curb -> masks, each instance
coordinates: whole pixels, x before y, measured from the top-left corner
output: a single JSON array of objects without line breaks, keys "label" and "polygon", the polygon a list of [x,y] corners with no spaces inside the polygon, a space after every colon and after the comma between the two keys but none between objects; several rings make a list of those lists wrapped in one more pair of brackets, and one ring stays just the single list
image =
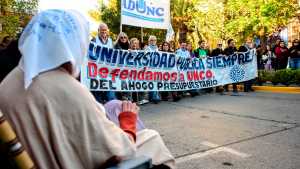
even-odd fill
[{"label": "curb", "polygon": [[270,92],[279,93],[283,93],[296,94],[300,94],[300,87],[281,87],[265,86],[253,86],[253,89],[256,91]]},{"label": "curb", "polygon": [[[266,86],[252,86],[252,87],[255,91],[264,92],[280,93],[295,94],[300,94],[300,87],[282,87]],[[242,85],[238,85],[238,90],[242,92],[244,91],[244,86]],[[229,89],[232,89],[232,85],[231,86],[230,84]]]}]

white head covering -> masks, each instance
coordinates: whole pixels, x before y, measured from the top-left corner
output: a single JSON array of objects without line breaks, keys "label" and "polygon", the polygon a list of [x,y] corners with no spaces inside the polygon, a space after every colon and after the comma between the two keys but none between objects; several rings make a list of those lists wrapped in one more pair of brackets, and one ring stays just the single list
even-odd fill
[{"label": "white head covering", "polygon": [[71,73],[75,76],[79,74],[81,65],[86,54],[87,54],[89,41],[89,25],[86,19],[82,15],[75,11],[71,10],[66,11],[64,10],[46,10],[33,17],[32,19],[25,29],[20,38],[19,43],[19,49],[22,55],[20,63],[21,68],[24,72],[24,80],[25,90],[29,87],[33,79],[41,73],[58,67],[67,62],[71,62],[73,68]]}]

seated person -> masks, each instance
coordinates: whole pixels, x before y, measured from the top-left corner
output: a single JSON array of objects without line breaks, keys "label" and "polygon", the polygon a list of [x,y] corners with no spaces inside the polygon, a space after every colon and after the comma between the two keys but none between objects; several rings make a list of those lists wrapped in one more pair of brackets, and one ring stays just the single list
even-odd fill
[{"label": "seated person", "polygon": [[136,127],[138,108],[135,104],[128,102],[122,103],[122,113],[118,114],[119,126],[107,119],[103,106],[96,101],[87,88],[76,80],[79,74],[83,59],[87,54],[89,42],[89,34],[88,23],[84,17],[75,11],[53,10],[46,10],[35,16],[24,30],[19,41],[19,47],[22,57],[19,65],[0,83],[0,108],[12,125],[24,146],[33,160],[37,168],[46,169],[92,169],[101,168],[110,159],[116,157],[117,161],[133,158],[137,155],[145,155],[151,157],[156,165],[160,165],[169,168],[174,168],[174,159],[171,155],[167,156],[164,150],[156,150],[162,147],[156,147],[157,143],[151,142],[149,137],[158,133],[148,132],[144,135],[136,134]]},{"label": "seated person", "polygon": [[[143,151],[140,155],[138,151],[137,154],[139,156],[144,155],[150,157],[152,157],[152,161],[154,165],[157,164],[165,163],[166,165],[173,166],[174,164],[174,160],[169,150],[168,150],[159,134],[159,133],[154,130],[146,129],[143,123],[137,115],[136,128],[137,132],[136,133],[137,142],[136,143],[137,149],[148,149],[152,151]],[[119,119],[120,115],[123,111],[123,106],[122,101],[118,100],[112,100],[104,105],[107,118],[113,122],[118,126],[120,126],[120,122]]]}]

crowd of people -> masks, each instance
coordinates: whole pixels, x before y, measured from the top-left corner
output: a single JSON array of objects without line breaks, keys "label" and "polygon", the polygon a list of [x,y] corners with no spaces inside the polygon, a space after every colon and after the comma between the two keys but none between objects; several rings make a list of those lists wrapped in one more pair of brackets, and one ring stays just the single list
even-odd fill
[{"label": "crowd of people", "polygon": [[[175,45],[165,41],[163,42],[157,42],[157,38],[154,36],[149,36],[147,43],[143,43],[136,37],[129,38],[126,33],[122,32],[118,34],[116,41],[113,41],[109,36],[109,27],[104,23],[100,23],[98,30],[98,35],[90,40],[101,46],[111,48],[135,51],[139,50],[172,52],[184,57],[195,58],[212,57],[222,55],[230,55],[236,52],[244,52],[250,49],[256,48],[257,58],[257,66],[259,70],[274,71],[281,69],[285,69],[288,67],[294,69],[300,68],[300,44],[298,39],[294,40],[291,47],[288,49],[284,41],[279,39],[274,44],[262,45],[255,45],[251,39],[247,39],[246,42],[237,49],[234,39],[229,39],[225,48],[223,47],[223,43],[218,43],[216,49],[210,50],[205,40],[200,40],[198,43],[198,48],[194,49],[193,50],[192,43],[181,41],[178,48],[176,49]],[[208,89],[197,90],[193,90],[185,92],[176,91],[168,92],[125,92],[103,91],[93,91],[92,93],[98,102],[103,103],[116,99],[121,100],[128,100],[142,104],[150,102],[157,104],[161,101],[166,101],[171,100],[177,102],[184,96],[189,95],[193,97],[200,94],[214,91],[213,87]],[[17,48],[17,41],[12,41],[9,37],[5,37],[0,45],[0,49],[3,56],[1,56],[3,61],[1,67],[1,79],[12,70],[17,63],[21,56],[21,54],[15,48]],[[244,82],[244,91],[246,92],[253,91],[252,87],[253,80]],[[215,89],[216,92],[224,93],[229,91],[228,84],[223,86],[217,86]],[[238,93],[237,84],[232,84],[234,94]]]},{"label": "crowd of people", "polygon": [[[12,123],[17,133],[39,168],[98,168],[111,158],[115,158],[121,160],[131,158],[137,155],[145,155],[151,157],[155,168],[160,169],[175,168],[175,160],[156,131],[147,129],[138,115],[139,107],[134,102],[141,104],[149,102],[158,103],[162,101],[178,101],[185,96],[189,95],[193,97],[203,93],[214,92],[213,88],[197,90],[162,92],[153,91],[143,92],[89,91],[78,82],[79,73],[83,58],[86,57],[88,45],[90,43],[87,22],[81,15],[73,11],[47,10],[36,16],[32,19],[30,26],[25,29],[20,38],[19,42],[6,36],[0,45],[1,62],[0,108]],[[198,46],[195,50],[190,42],[181,41],[177,49],[168,42],[158,43],[156,36],[149,36],[148,43],[142,43],[135,37],[129,38],[124,32],[120,32],[115,43],[109,36],[109,27],[104,23],[100,23],[98,33],[91,41],[103,47],[127,50],[134,52],[138,50],[172,52],[185,58],[199,58],[231,55],[237,52],[244,52],[256,48],[258,69],[269,71],[289,68],[296,69],[300,68],[300,57],[299,40],[294,40],[291,48],[287,48],[283,40],[278,40],[275,45],[256,46],[250,38],[237,49],[234,39],[229,39],[225,48],[222,43],[218,43],[215,49],[209,50],[207,42],[203,40],[199,41]],[[244,82],[244,92],[253,91],[252,86],[253,80]],[[215,91],[222,93],[229,91],[229,85],[215,87]],[[238,93],[237,83],[232,84],[234,94]],[[47,29],[51,26],[56,29]]]},{"label": "crowd of people", "polygon": [[[142,43],[136,38],[129,38],[123,31],[119,34],[115,43],[112,40],[108,35],[108,27],[104,22],[99,27],[97,36],[91,40],[95,42],[99,45],[111,48],[129,50],[135,50],[156,51],[173,52],[183,57],[195,58],[212,57],[222,55],[230,55],[236,52],[245,52],[250,49],[256,48],[257,54],[257,66],[259,70],[263,69],[269,71],[282,69],[286,69],[288,66],[293,69],[297,69],[300,68],[300,51],[299,40],[295,39],[290,49],[287,48],[285,42],[281,40],[277,40],[275,45],[268,45],[264,46],[260,45],[255,46],[255,45],[251,39],[249,39],[237,49],[234,39],[228,39],[226,48],[224,48],[222,43],[218,43],[216,48],[210,51],[206,41],[202,40],[198,42],[199,47],[194,50],[190,42],[181,41],[178,49],[166,41],[159,43],[155,36],[150,36],[147,43]],[[162,101],[166,101],[171,100],[176,101],[180,100],[183,96],[188,95],[195,96],[202,92],[212,92],[214,88],[207,88],[209,89],[197,90],[193,90],[185,92],[171,91],[173,92],[114,92],[110,91],[106,92],[92,92],[98,101],[103,103],[114,99],[125,100],[129,100],[143,104],[143,103],[152,102],[156,104]],[[244,91],[246,92],[253,91],[252,86],[253,80],[244,82]],[[222,93],[229,91],[228,86],[230,85],[225,85],[216,87],[215,91]],[[233,90],[233,94],[236,94],[238,91],[236,83],[232,84]]]}]

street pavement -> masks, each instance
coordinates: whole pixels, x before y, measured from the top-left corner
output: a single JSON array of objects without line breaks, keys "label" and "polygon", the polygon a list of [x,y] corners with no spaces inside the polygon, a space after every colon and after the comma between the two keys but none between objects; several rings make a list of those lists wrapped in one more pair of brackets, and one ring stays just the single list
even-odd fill
[{"label": "street pavement", "polygon": [[140,115],[147,128],[155,129],[160,133],[167,146],[176,158],[178,169],[284,169],[300,169],[300,94],[289,94],[259,93],[255,92],[253,93],[240,93],[240,96],[222,95],[214,93],[212,94],[203,94],[193,98],[188,96],[177,102],[162,102],[158,104],[148,104],[141,106],[141,110]]}]

